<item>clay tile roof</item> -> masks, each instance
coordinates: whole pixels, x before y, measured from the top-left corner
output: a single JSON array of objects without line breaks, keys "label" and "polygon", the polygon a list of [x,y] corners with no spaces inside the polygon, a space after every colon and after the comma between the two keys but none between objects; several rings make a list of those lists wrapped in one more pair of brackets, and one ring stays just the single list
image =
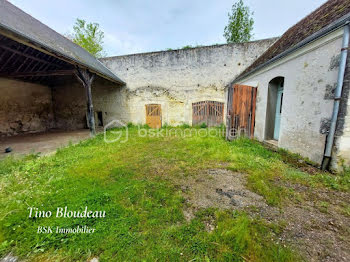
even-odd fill
[{"label": "clay tile roof", "polygon": [[92,71],[109,80],[121,84],[125,83],[115,75],[97,59],[84,49],[31,16],[9,2],[5,0],[0,0],[0,29],[6,32],[10,32],[20,38],[30,43],[33,43],[41,48],[42,48],[67,59]]},{"label": "clay tile roof", "polygon": [[350,13],[350,0],[329,0],[324,4],[296,24],[285,32],[280,39],[275,42],[271,47],[256,60],[236,78],[236,80],[244,78],[257,69],[257,67],[263,66],[263,65],[284,52],[296,46],[296,45],[337,20]]}]

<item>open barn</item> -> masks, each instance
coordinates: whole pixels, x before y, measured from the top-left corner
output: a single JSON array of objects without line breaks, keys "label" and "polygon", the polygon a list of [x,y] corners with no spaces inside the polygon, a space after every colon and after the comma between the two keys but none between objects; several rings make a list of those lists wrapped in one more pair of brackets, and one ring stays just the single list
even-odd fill
[{"label": "open barn", "polygon": [[[10,147],[12,142],[16,144],[17,140],[12,137],[27,135],[26,141],[29,142],[32,136],[27,134],[40,133],[40,139],[45,141],[45,132],[59,132],[62,136],[62,131],[86,129],[85,134],[89,133],[87,129],[90,128],[90,133],[95,134],[95,126],[102,126],[107,117],[108,98],[118,93],[125,83],[111,72],[94,57],[82,48],[6,1],[2,1],[0,11],[0,109],[0,129],[1,145]],[[97,104],[94,110],[94,100]],[[69,134],[74,138],[74,133]]]}]

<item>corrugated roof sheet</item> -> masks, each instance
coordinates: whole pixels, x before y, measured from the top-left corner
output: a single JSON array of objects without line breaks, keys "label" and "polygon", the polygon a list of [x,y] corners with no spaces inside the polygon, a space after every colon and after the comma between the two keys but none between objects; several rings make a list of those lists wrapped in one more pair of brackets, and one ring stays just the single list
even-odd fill
[{"label": "corrugated roof sheet", "polygon": [[350,13],[350,0],[329,0],[309,15],[303,19],[284,33],[282,37],[277,41],[264,53],[239,75],[236,79],[241,79],[241,78],[249,75],[253,70],[281,54],[288,49],[292,48],[305,39],[319,31],[323,28],[327,26],[349,13]]},{"label": "corrugated roof sheet", "polygon": [[20,37],[28,40],[48,51],[59,54],[69,60],[73,61],[78,64],[85,67],[107,79],[121,84],[125,83],[115,75],[99,61],[97,59],[84,49],[39,21],[7,1],[5,0],[0,0],[0,28],[4,30],[12,32]]}]

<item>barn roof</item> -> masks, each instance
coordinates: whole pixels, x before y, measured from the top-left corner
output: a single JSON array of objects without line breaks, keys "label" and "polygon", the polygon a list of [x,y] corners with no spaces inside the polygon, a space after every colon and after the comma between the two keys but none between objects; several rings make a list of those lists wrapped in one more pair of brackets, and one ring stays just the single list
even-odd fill
[{"label": "barn roof", "polygon": [[74,64],[86,68],[102,77],[119,84],[124,84],[124,82],[115,75],[97,59],[84,49],[31,16],[7,1],[5,0],[0,0],[0,33],[6,34],[6,36],[25,44],[29,44],[61,58]]},{"label": "barn roof", "polygon": [[344,25],[345,22],[349,20],[350,16],[350,0],[329,0],[324,4],[307,16],[285,32],[280,39],[275,42],[271,47],[256,60],[235,79],[234,82],[244,78],[260,69],[292,52],[298,48]]}]

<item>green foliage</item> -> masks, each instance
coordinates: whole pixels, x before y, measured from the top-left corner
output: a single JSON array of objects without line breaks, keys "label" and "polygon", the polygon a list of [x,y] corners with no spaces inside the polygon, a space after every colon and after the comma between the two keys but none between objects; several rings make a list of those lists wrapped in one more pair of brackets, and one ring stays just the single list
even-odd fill
[{"label": "green foliage", "polygon": [[75,25],[73,27],[74,32],[72,36],[72,41],[85,49],[94,56],[98,58],[105,56],[103,49],[103,44],[104,32],[100,28],[99,23],[87,23],[85,20],[77,18]]},{"label": "green foliage", "polygon": [[194,48],[203,47],[203,45],[200,45],[198,44],[194,46],[190,45],[186,45],[181,48],[182,49],[189,49]]},{"label": "green foliage", "polygon": [[207,128],[207,124],[205,123],[203,123],[198,127],[203,128]]},{"label": "green foliage", "polygon": [[252,33],[254,22],[252,17],[253,13],[251,13],[249,7],[244,5],[243,0],[238,0],[232,7],[231,13],[228,14],[229,19],[228,24],[224,29],[224,36],[228,43],[240,43],[249,41],[252,37]]},{"label": "green foliage", "polygon": [[192,127],[191,126],[187,124],[182,124],[181,127],[185,129]]},{"label": "green foliage", "polygon": [[[335,175],[328,173],[310,175],[285,162],[287,153],[280,154],[267,149],[257,142],[246,139],[239,139],[232,142],[225,141],[222,135],[202,137],[196,135],[185,137],[138,137],[138,127],[130,126],[128,131],[129,139],[127,143],[105,143],[103,134],[60,150],[54,155],[43,157],[32,155],[22,159],[6,158],[0,162],[0,257],[12,251],[17,255],[30,261],[85,261],[96,255],[103,261],[243,261],[295,261],[299,259],[292,250],[277,241],[281,230],[280,226],[255,218],[250,218],[246,214],[229,211],[219,211],[211,208],[202,210],[190,221],[185,220],[182,211],[185,205],[182,191],[172,182],[171,177],[189,176],[208,169],[223,168],[223,164],[232,170],[246,173],[248,187],[261,195],[272,205],[283,205],[284,201],[295,198],[296,193],[283,186],[283,182],[302,184],[312,187],[326,187],[332,190],[350,190],[349,171]],[[79,210],[86,206],[94,210],[105,210],[107,214],[106,219],[63,219],[52,217],[48,219],[28,219],[27,206],[34,206],[47,210],[68,206],[73,210]],[[80,234],[59,235],[55,234],[35,234],[38,225],[69,227],[84,225],[96,228],[96,232],[88,236]],[[210,233],[206,230],[207,221],[212,221],[215,229]],[[200,131],[186,127],[178,127],[179,131]],[[344,206],[342,212],[349,215],[349,206]],[[127,135],[124,131],[122,140]],[[325,204],[321,203],[323,209]]]}]

